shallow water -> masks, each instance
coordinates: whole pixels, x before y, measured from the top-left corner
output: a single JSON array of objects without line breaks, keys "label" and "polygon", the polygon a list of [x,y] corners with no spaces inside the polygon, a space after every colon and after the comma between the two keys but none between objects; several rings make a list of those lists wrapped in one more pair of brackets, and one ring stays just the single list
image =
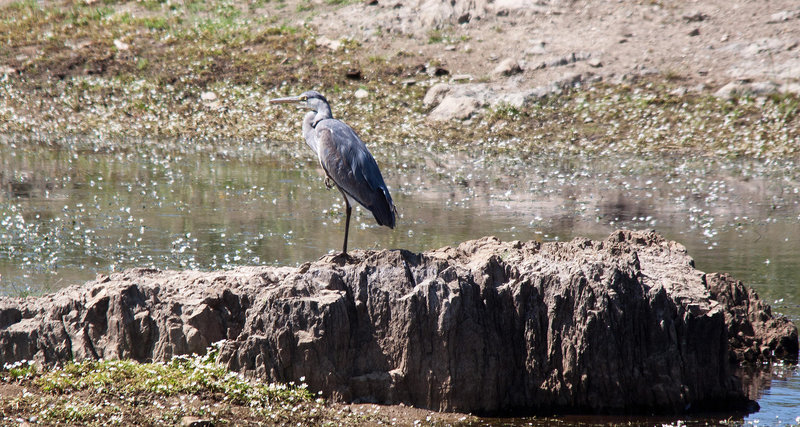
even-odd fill
[{"label": "shallow water", "polygon": [[[336,190],[325,190],[321,173],[310,155],[219,156],[185,149],[179,154],[160,154],[147,148],[105,154],[0,145],[0,295],[40,294],[93,279],[95,275],[143,265],[164,269],[217,269],[246,264],[295,265],[341,248],[344,222],[342,198]],[[423,150],[376,153],[400,214],[397,230],[377,226],[369,213],[357,207],[351,226],[349,248],[403,248],[418,252],[492,234],[504,240],[568,240],[578,236],[603,238],[616,228],[653,229],[685,245],[701,270],[728,272],[753,287],[778,311],[800,321],[800,180],[795,164],[719,161],[706,159],[562,156],[541,156],[519,161],[445,155]],[[793,369],[782,369],[760,400],[762,410],[743,419],[747,422],[800,423],[800,378]]]}]

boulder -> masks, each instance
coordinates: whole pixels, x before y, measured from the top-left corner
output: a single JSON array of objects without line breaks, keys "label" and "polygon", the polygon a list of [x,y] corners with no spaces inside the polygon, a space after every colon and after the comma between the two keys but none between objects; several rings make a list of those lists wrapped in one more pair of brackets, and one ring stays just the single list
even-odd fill
[{"label": "boulder", "polygon": [[511,76],[522,72],[523,71],[521,67],[517,61],[513,58],[506,58],[497,65],[492,72],[491,75],[496,78],[498,77]]},{"label": "boulder", "polygon": [[444,97],[440,103],[429,113],[428,118],[431,121],[445,121],[454,119],[459,120],[465,120],[470,118],[481,107],[481,103],[475,98],[467,96],[451,96],[449,95]]},{"label": "boulder", "polygon": [[796,326],[785,317],[776,317],[772,315],[770,306],[760,300],[754,290],[748,288],[741,282],[726,274],[713,273],[706,276],[706,281],[711,298],[719,302],[725,307],[725,318],[731,361],[741,365],[767,361],[775,357],[796,363],[798,353],[798,332]]},{"label": "boulder", "polygon": [[480,413],[541,412],[598,412],[679,413],[695,409],[743,409],[750,401],[730,361],[764,362],[777,357],[797,358],[797,329],[785,318],[776,318],[752,291],[725,275],[709,275],[695,269],[684,247],[653,232],[617,231],[601,242],[580,238],[567,242],[505,242],[489,237],[423,253],[402,250],[352,251],[350,257],[330,256],[296,267],[247,267],[211,272],[132,269],[38,298],[0,298],[0,361],[5,363],[26,359],[48,364],[91,358],[130,358],[142,361],[164,361],[178,354],[203,353],[211,343],[222,341],[218,362],[235,371],[266,380],[288,382],[304,377],[310,388],[338,401],[399,403],[437,410]]},{"label": "boulder", "polygon": [[735,81],[727,84],[716,91],[714,95],[719,98],[728,99],[733,99],[738,97],[747,96],[759,97],[768,96],[776,93],[779,91],[779,87],[776,83],[770,82],[736,82]]},{"label": "boulder", "polygon": [[427,92],[423,100],[423,105],[426,107],[434,107],[440,104],[441,102],[451,89],[450,85],[443,83],[437,83],[430,88]]}]

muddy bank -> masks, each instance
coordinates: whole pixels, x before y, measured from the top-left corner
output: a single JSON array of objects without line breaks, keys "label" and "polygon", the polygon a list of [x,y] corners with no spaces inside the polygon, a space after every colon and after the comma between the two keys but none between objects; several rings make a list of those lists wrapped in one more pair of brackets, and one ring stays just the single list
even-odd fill
[{"label": "muddy bank", "polygon": [[742,409],[752,402],[733,373],[731,361],[756,362],[797,358],[797,328],[785,318],[775,318],[754,293],[728,276],[699,272],[682,246],[651,232],[617,231],[603,241],[577,239],[569,243],[501,242],[491,237],[419,254],[400,250],[354,251],[350,260],[331,256],[297,267],[245,267],[218,272],[130,270],[39,298],[0,298],[0,356],[5,363],[28,358],[45,364],[90,358],[132,358],[140,361],[167,360],[175,355],[202,352],[212,343],[226,339],[218,359],[228,368],[268,380],[286,382],[304,377],[310,388],[338,401],[400,403],[429,409],[483,413],[565,411],[679,413],[700,408]]}]

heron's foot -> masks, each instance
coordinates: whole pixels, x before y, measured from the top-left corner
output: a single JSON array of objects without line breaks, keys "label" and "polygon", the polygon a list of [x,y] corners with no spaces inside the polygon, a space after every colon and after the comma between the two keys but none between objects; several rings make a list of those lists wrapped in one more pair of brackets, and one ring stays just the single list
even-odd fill
[{"label": "heron's foot", "polygon": [[343,265],[348,264],[354,260],[355,259],[345,252],[340,252],[332,257],[332,261],[340,265]]},{"label": "heron's foot", "polygon": [[325,185],[329,190],[333,188],[334,187],[334,183],[332,179],[330,177],[326,176],[324,182]]}]

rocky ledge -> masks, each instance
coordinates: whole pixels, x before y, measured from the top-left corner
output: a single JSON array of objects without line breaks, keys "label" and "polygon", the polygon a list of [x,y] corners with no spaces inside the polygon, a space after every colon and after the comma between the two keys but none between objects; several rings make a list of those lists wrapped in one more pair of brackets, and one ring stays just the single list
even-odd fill
[{"label": "rocky ledge", "polygon": [[0,358],[4,362],[26,359],[48,364],[84,358],[131,358],[142,361],[164,361],[175,355],[205,351],[210,344],[224,339],[218,360],[231,369],[272,381],[292,381],[304,377],[310,388],[336,400],[399,403],[438,410],[488,413],[568,411],[673,413],[706,408],[742,408],[751,401],[733,372],[736,363],[797,358],[797,328],[785,318],[776,318],[752,291],[728,276],[697,271],[683,246],[651,232],[617,231],[601,242],[578,238],[569,243],[502,242],[490,237],[419,254],[401,250],[353,251],[350,258],[330,256],[297,267],[248,267],[212,272],[133,269],[39,298],[0,298]]}]

